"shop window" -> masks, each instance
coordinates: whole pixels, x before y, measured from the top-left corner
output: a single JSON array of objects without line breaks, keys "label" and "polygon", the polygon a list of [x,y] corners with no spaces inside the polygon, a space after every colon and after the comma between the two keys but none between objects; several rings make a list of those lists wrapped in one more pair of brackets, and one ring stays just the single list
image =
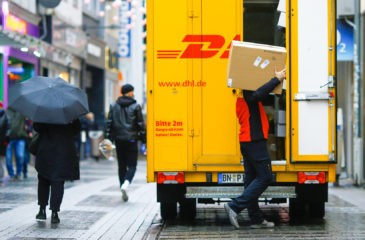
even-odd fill
[{"label": "shop window", "polygon": [[34,76],[35,76],[35,74],[34,65],[29,63],[24,62],[18,59],[11,57],[9,57],[8,64],[8,69],[7,71],[9,86],[13,86],[15,84],[26,80]]}]

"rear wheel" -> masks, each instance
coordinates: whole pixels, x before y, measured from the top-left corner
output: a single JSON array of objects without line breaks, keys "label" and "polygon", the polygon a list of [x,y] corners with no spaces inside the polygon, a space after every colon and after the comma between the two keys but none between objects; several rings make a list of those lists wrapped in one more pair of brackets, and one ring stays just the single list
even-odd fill
[{"label": "rear wheel", "polygon": [[164,220],[168,220],[175,219],[177,214],[177,202],[161,202],[160,205],[160,212],[161,216]]},{"label": "rear wheel", "polygon": [[325,215],[325,203],[323,202],[312,202],[314,203],[309,203],[309,214],[311,218],[323,218]]},{"label": "rear wheel", "polygon": [[184,219],[189,220],[195,219],[196,215],[196,199],[184,199],[184,200],[180,202],[180,217]]},{"label": "rear wheel", "polygon": [[290,219],[292,220],[296,219],[300,218],[299,219],[304,217],[306,213],[306,206],[305,202],[301,201],[299,201],[296,199],[290,199],[289,202],[289,211]]}]

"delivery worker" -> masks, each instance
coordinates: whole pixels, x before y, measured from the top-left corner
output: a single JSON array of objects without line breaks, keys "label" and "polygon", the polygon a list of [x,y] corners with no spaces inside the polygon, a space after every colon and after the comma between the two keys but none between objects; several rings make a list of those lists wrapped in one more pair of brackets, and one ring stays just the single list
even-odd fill
[{"label": "delivery worker", "polygon": [[241,96],[237,98],[236,107],[236,113],[241,127],[239,136],[241,152],[244,160],[245,175],[244,184],[245,190],[241,195],[224,205],[226,211],[233,226],[238,230],[239,226],[237,219],[238,214],[247,207],[251,223],[251,228],[267,228],[274,227],[274,223],[265,220],[258,204],[258,198],[266,189],[272,181],[272,174],[270,154],[268,150],[267,141],[269,126],[265,111],[261,102],[276,87],[286,78],[286,69],[279,72],[275,71],[275,77],[255,91],[251,91],[243,90]]}]

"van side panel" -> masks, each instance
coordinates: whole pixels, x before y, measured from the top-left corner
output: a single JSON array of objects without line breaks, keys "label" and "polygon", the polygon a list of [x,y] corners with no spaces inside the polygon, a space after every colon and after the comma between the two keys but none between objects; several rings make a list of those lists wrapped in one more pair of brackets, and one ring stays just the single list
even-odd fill
[{"label": "van side panel", "polygon": [[154,2],[153,16],[158,16],[153,19],[153,52],[154,56],[153,71],[153,91],[150,95],[153,99],[153,127],[150,126],[149,131],[153,131],[153,149],[154,171],[183,171],[187,170],[188,148],[188,119],[190,108],[188,102],[188,94],[189,88],[183,85],[188,78],[187,64],[187,60],[180,57],[184,43],[182,42],[188,30],[188,20],[187,16],[188,6],[188,1],[180,1],[160,0]]}]

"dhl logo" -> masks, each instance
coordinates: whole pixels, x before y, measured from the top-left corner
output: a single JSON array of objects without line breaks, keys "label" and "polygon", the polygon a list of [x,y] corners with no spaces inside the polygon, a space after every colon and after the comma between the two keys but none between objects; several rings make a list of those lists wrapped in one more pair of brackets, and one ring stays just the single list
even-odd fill
[{"label": "dhl logo", "polygon": [[[157,50],[157,58],[160,59],[205,59],[215,57],[217,54],[222,59],[228,58],[229,54],[229,50],[231,46],[231,41],[225,49],[224,47],[226,43],[225,38],[220,35],[186,35],[182,41],[186,43],[190,43],[184,51],[180,50]],[[233,39],[239,41],[240,39],[240,35],[236,35]],[[222,54],[218,54],[224,49]]]}]

